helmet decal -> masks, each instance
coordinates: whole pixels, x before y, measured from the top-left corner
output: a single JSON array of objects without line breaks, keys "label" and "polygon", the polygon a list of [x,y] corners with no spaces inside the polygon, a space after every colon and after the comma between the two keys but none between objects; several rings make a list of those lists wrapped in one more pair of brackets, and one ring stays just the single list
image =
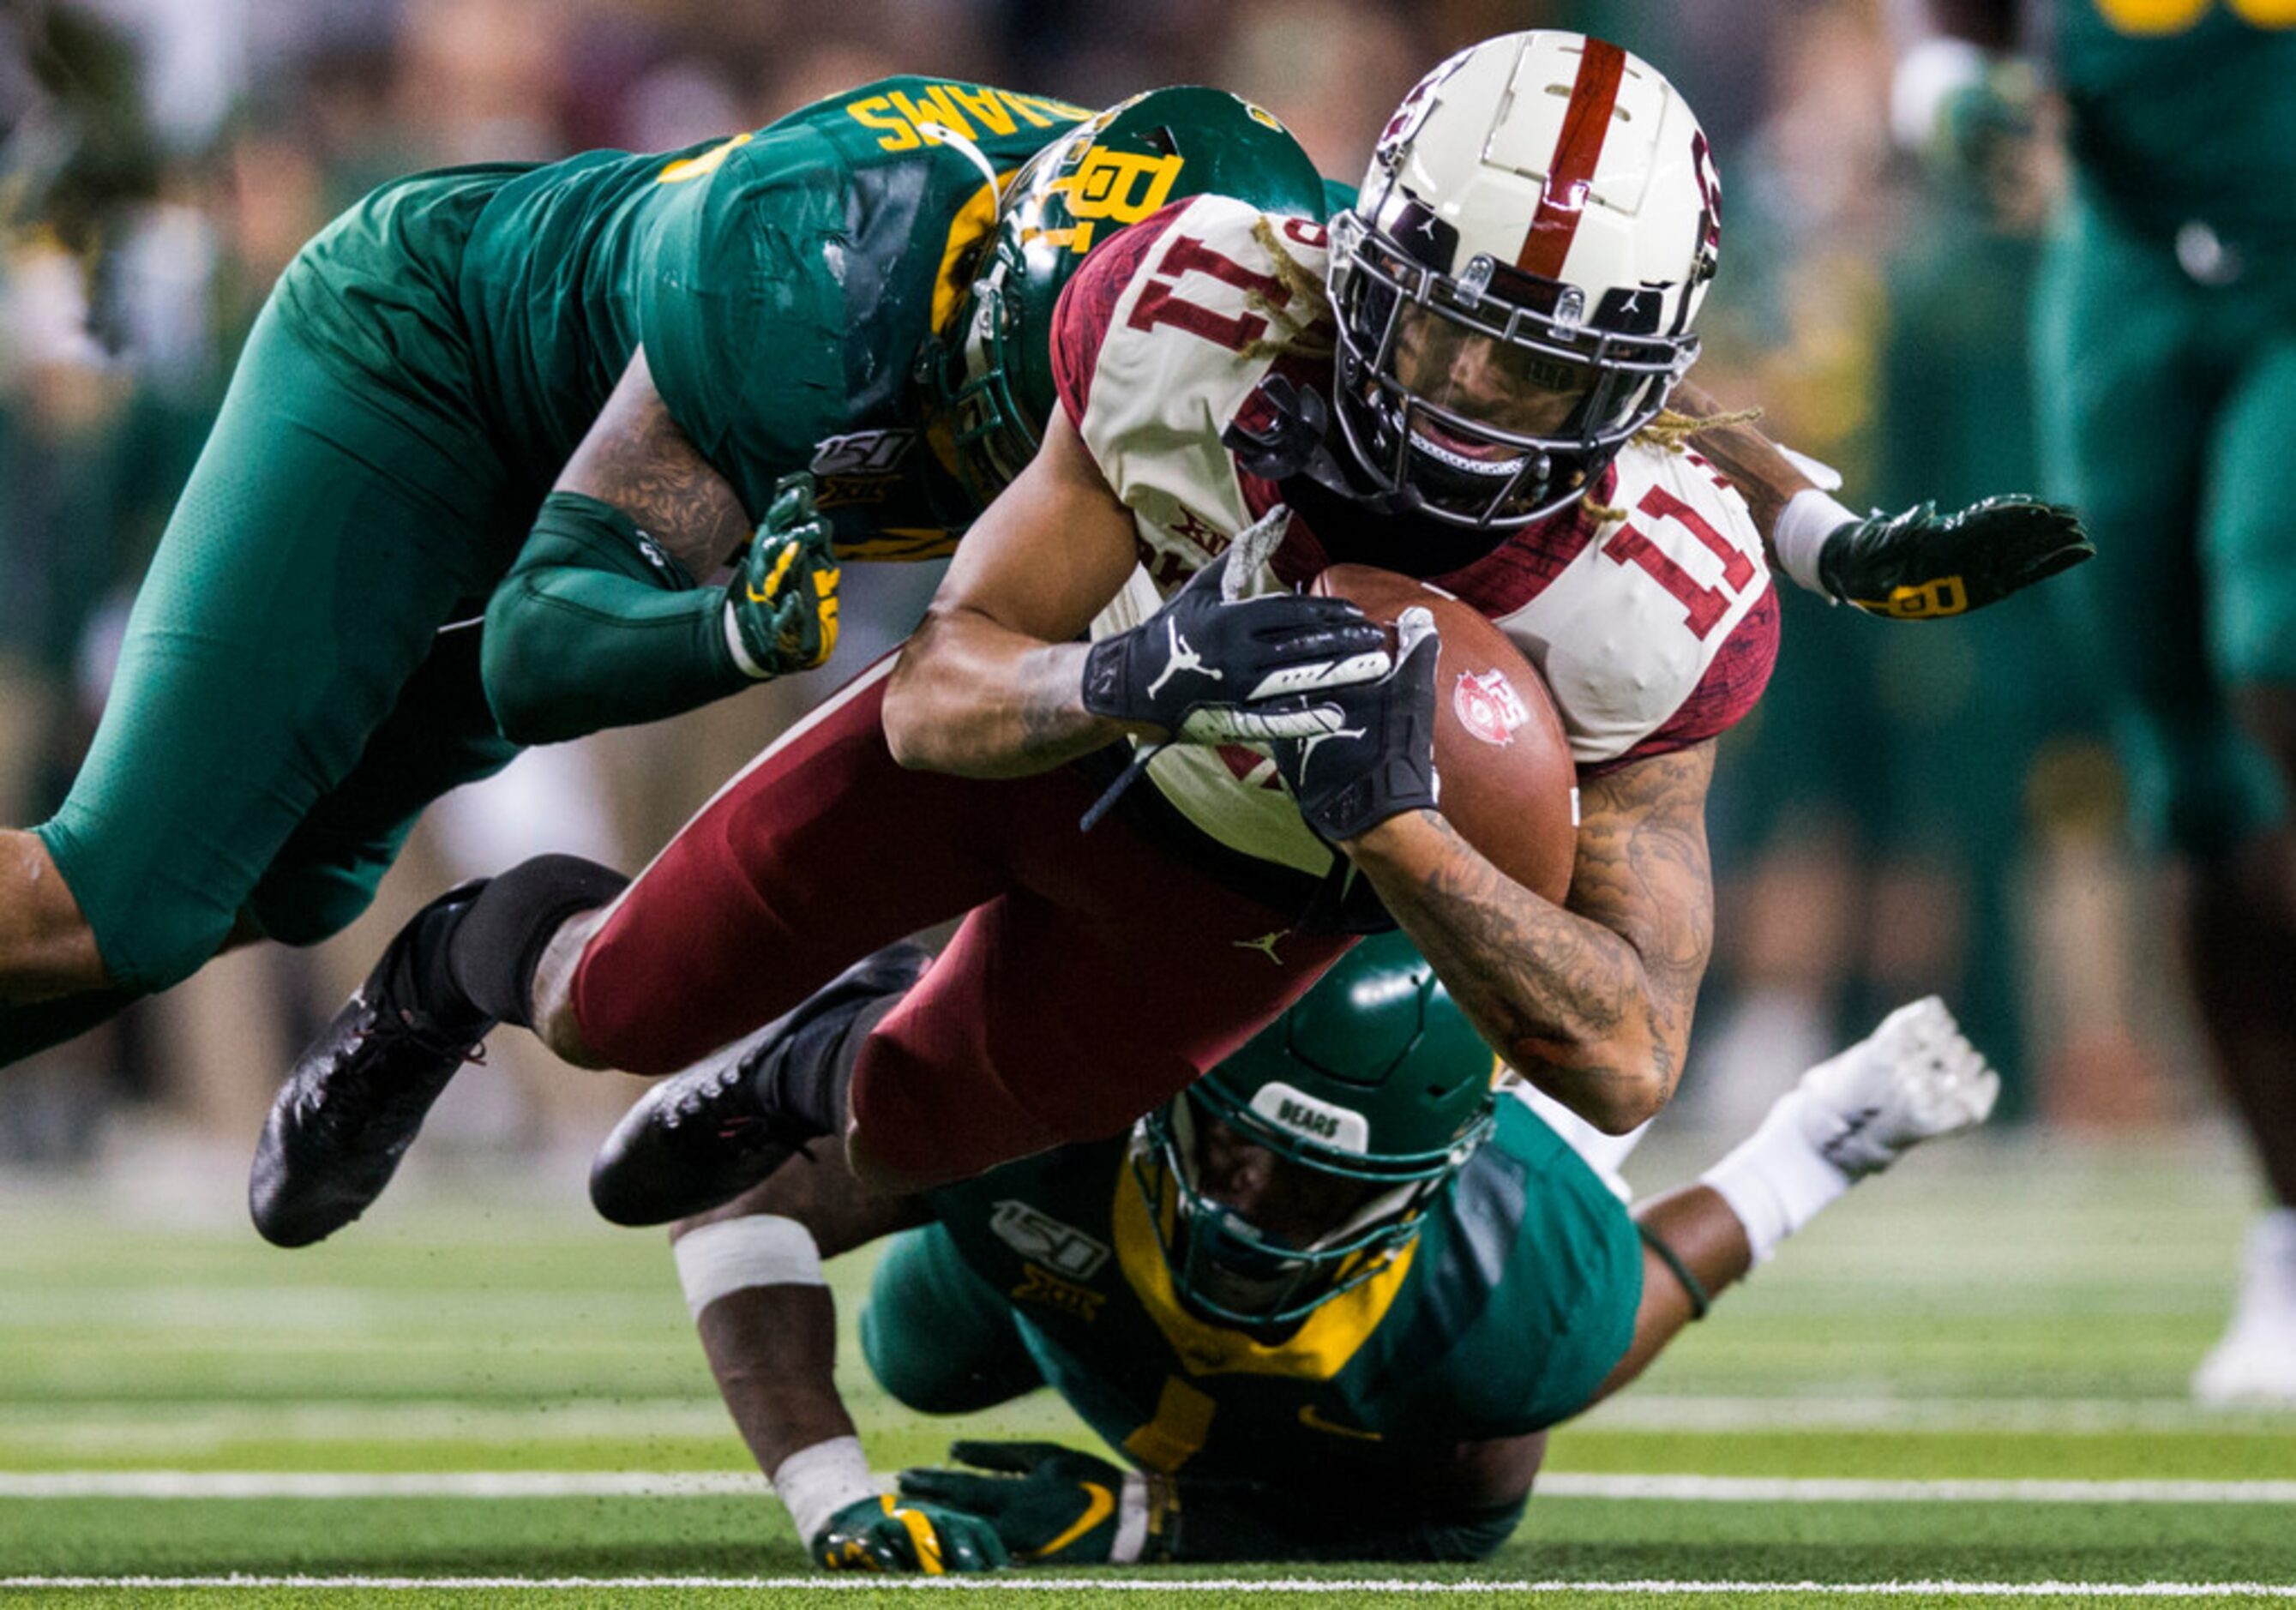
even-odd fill
[{"label": "helmet decal", "polygon": [[1352,209],[1333,219],[1327,279],[1339,332],[1334,402],[1351,495],[1369,506],[1498,539],[1578,500],[1598,485],[1611,459],[1660,412],[1699,349],[1690,328],[1718,259],[1719,184],[1694,115],[1661,73],[1620,46],[1563,30],[1534,30],[1498,36],[1460,53],[1414,88],[1389,124]]},{"label": "helmet decal", "polygon": [[1115,233],[1183,200],[1209,193],[1238,197],[1273,215],[1323,217],[1324,181],[1297,142],[1267,113],[1221,90],[1184,86],[1144,92],[1062,131],[995,191],[984,185],[962,220],[981,232],[953,232],[944,262],[948,294],[935,292],[934,334],[919,351],[914,374],[952,452],[969,501],[981,507],[1031,458],[1056,400],[1049,343],[1059,294],[1088,253]]},{"label": "helmet decal", "polygon": [[1613,117],[1625,66],[1625,52],[1609,42],[1589,38],[1586,43],[1538,209],[1516,259],[1518,267],[1549,279],[1561,279]]},{"label": "helmet decal", "polygon": [[[1495,1126],[1491,1054],[1425,961],[1399,933],[1370,939],[1341,959],[1285,1014],[1185,1092],[1142,1119],[1133,1139],[1131,1170],[1178,1298],[1200,1318],[1254,1331],[1291,1325],[1380,1274],[1409,1252],[1426,1217]],[[1326,1203],[1320,1215],[1277,1233],[1250,1217],[1276,1198],[1234,1194],[1229,1170],[1255,1148],[1268,1154],[1261,1190],[1305,1192]]]}]

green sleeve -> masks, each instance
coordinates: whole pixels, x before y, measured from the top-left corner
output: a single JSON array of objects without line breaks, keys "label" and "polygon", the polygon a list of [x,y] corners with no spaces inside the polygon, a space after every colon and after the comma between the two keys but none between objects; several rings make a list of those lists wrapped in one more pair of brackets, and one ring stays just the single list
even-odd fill
[{"label": "green sleeve", "polygon": [[487,696],[503,737],[521,744],[559,742],[611,727],[639,724],[676,714],[753,684],[734,665],[724,635],[722,592],[700,587],[672,558],[650,544],[620,510],[578,494],[553,493],[545,499],[528,542],[489,601],[484,625],[482,669]]},{"label": "green sleeve", "polygon": [[1185,1562],[1298,1562],[1348,1559],[1409,1562],[1466,1562],[1485,1559],[1513,1533],[1527,1507],[1528,1496],[1500,1506],[1419,1517],[1396,1512],[1407,1502],[1405,1493],[1391,1494],[1397,1506],[1367,1510],[1365,1506],[1325,1507],[1292,1484],[1197,1480],[1177,1477],[1178,1502],[1169,1558]]}]

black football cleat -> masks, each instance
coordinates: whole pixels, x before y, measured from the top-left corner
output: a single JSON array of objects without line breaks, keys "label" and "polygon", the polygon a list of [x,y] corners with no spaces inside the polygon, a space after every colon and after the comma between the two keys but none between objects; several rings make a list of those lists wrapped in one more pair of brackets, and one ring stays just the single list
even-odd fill
[{"label": "black football cleat", "polygon": [[807,1145],[839,1128],[821,1113],[853,1027],[868,1009],[902,995],[922,977],[933,957],[923,946],[902,941],[857,963],[786,1014],[733,1046],[652,1086],[620,1121],[597,1153],[590,1174],[590,1195],[596,1212],[611,1222],[633,1228],[667,1223],[718,1207],[762,1181]]},{"label": "black football cleat", "polygon": [[382,1193],[437,1098],[463,1064],[483,1060],[483,1039],[496,1022],[463,1000],[423,1000],[422,982],[435,968],[434,949],[486,884],[483,879],[455,889],[424,908],[393,940],[369,977],[298,1060],[274,1103],[250,1171],[249,1204],[254,1224],[265,1239],[285,1248],[316,1243],[356,1219]]}]

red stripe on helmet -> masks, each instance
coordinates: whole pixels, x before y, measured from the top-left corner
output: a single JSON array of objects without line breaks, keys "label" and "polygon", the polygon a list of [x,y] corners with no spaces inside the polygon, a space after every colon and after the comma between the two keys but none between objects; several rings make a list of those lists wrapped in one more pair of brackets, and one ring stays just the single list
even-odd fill
[{"label": "red stripe on helmet", "polygon": [[1578,229],[1591,182],[1610,127],[1624,70],[1625,52],[1615,45],[1589,37],[1583,51],[1541,199],[1516,262],[1518,268],[1551,279],[1558,279]]}]

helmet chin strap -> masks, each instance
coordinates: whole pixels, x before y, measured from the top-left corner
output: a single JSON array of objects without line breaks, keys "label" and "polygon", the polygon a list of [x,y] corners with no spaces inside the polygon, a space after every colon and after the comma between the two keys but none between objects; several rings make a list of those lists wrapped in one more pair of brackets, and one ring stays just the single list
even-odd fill
[{"label": "helmet chin strap", "polygon": [[1384,492],[1358,484],[1330,446],[1330,407],[1316,389],[1297,387],[1283,375],[1269,375],[1259,390],[1271,414],[1266,426],[1252,430],[1233,422],[1221,437],[1246,473],[1277,483],[1288,505],[1306,522],[1330,563],[1365,563],[1423,579],[1450,573],[1488,555],[1512,534],[1511,528],[1469,529],[1433,519],[1422,513],[1422,499],[1408,485]]}]

